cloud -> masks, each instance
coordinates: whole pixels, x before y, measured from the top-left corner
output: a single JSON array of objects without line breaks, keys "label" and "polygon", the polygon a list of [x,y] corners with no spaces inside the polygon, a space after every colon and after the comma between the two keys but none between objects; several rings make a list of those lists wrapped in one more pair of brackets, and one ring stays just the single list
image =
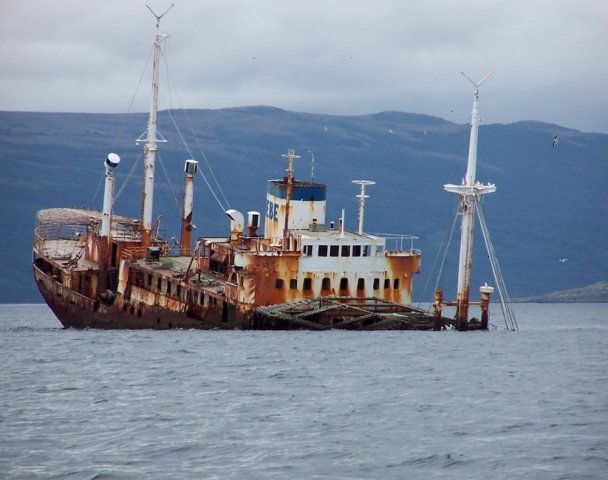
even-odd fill
[{"label": "cloud", "polygon": [[[510,1],[490,0],[421,1],[313,0],[306,2],[294,0],[220,0],[205,2],[182,0],[161,21],[161,30],[171,34],[165,46],[171,76],[163,81],[176,87],[185,108],[213,108],[266,104],[291,110],[338,114],[371,113],[384,110],[398,110],[437,115],[460,123],[468,120],[472,90],[460,75],[460,70],[477,79],[492,69],[494,76],[484,84],[481,97],[482,116],[487,123],[535,119],[590,131],[608,132],[608,94],[604,86],[608,75],[603,49],[608,36],[604,23],[608,15],[608,4],[600,0],[588,0],[583,7],[567,0]],[[3,64],[1,110],[22,110],[120,112],[126,109],[149,56],[154,32],[154,19],[143,3],[112,0],[38,2],[33,0],[7,1],[0,8],[0,60]],[[147,109],[146,82],[143,97],[135,102],[135,110]],[[149,5],[159,13],[171,4],[155,0]]]}]

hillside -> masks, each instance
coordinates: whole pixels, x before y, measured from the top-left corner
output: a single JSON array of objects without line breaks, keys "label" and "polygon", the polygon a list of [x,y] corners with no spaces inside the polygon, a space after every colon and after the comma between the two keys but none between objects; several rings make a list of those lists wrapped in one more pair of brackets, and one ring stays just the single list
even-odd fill
[{"label": "hillside", "polygon": [[[293,147],[302,157],[296,164],[297,178],[311,178],[311,150],[315,156],[314,180],[328,184],[328,221],[339,217],[342,208],[346,208],[346,228],[357,229],[357,189],[350,180],[361,178],[378,182],[367,190],[365,231],[413,234],[419,237],[414,246],[423,251],[423,266],[414,286],[415,301],[429,301],[438,278],[436,266],[441,263],[440,247],[445,240],[456,199],[442,189],[444,183],[458,183],[466,171],[469,126],[415,113],[389,112],[357,116],[337,116],[290,112],[269,107],[247,107],[217,110],[161,111],[158,129],[169,142],[161,146],[161,162],[157,170],[155,209],[162,217],[162,225],[169,238],[178,233],[176,196],[181,196],[183,160],[193,157],[199,161],[209,183],[214,185],[214,175],[222,189],[215,194],[223,204],[242,211],[256,210],[264,213],[266,180],[283,176],[285,165],[281,154]],[[529,297],[605,281],[608,270],[608,204],[605,185],[608,179],[608,135],[585,133],[550,124],[528,121],[511,124],[481,125],[477,174],[479,181],[496,183],[498,191],[483,200],[486,218],[511,297]],[[117,214],[140,215],[141,148],[133,143],[145,128],[146,114],[72,114],[0,112],[0,160],[4,170],[0,180],[0,247],[5,256],[0,268],[0,302],[40,302],[31,274],[31,238],[37,209],[65,206],[101,208],[102,197],[103,161],[110,150],[120,154],[123,160],[116,172],[120,191],[117,201]],[[226,234],[228,226],[223,210],[200,177],[196,179],[195,223],[199,234]],[[472,284],[492,283],[482,239],[477,240]],[[452,296],[458,245],[456,229],[440,285]],[[177,123],[191,150],[186,151],[172,128]],[[560,134],[560,144],[552,148],[553,135]],[[211,176],[206,162],[214,168]]]},{"label": "hillside", "polygon": [[535,303],[608,303],[608,281],[600,282],[584,287],[549,293],[540,296],[526,297],[516,299],[517,302],[524,303],[534,302]]}]

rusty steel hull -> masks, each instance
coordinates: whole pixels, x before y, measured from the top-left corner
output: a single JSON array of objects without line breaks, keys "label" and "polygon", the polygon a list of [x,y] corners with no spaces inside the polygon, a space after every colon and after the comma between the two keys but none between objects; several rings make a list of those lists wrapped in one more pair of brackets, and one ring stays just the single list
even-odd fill
[{"label": "rusty steel hull", "polygon": [[418,309],[375,299],[364,299],[341,297],[322,298],[309,300],[305,306],[301,303],[276,305],[240,313],[234,304],[223,303],[205,307],[186,303],[171,306],[147,305],[141,302],[130,301],[119,295],[109,304],[86,297],[61,284],[34,265],[34,274],[38,288],[45,301],[65,328],[87,329],[196,329],[315,330],[320,331],[333,329],[360,330],[439,330],[451,328],[451,320],[444,318],[436,318]]},{"label": "rusty steel hull", "polygon": [[173,310],[162,307],[129,302],[119,294],[109,306],[101,301],[91,299],[72,290],[62,285],[34,266],[34,274],[36,283],[43,298],[63,326],[67,328],[128,329],[243,329],[252,327],[252,319],[242,318],[237,319],[234,314],[234,309],[222,307],[202,309],[184,304],[180,310]]},{"label": "rusty steel hull", "polygon": [[[412,281],[420,266],[420,252],[416,250],[387,250],[383,240],[377,237],[353,234],[336,230],[293,232],[278,245],[257,236],[246,237],[239,233],[229,238],[201,238],[191,256],[170,256],[166,254],[166,244],[158,239],[143,257],[135,222],[124,219],[121,230],[116,229],[107,250],[101,249],[96,230],[95,211],[41,211],[38,216],[44,220],[36,230],[33,253],[34,276],[41,295],[65,328],[130,329],[303,329],[441,329],[448,323],[438,324],[431,315],[422,315],[410,309]],[[340,304],[335,309],[313,308],[304,314],[292,314],[280,308],[314,301],[321,298],[332,299]],[[390,317],[378,312],[379,304],[389,305],[396,316]],[[278,307],[277,311],[266,310]]]}]

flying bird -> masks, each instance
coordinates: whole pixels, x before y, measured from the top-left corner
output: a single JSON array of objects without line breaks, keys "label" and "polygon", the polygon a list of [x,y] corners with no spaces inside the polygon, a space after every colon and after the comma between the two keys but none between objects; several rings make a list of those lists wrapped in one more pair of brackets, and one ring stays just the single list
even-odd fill
[{"label": "flying bird", "polygon": [[558,142],[558,135],[555,135],[553,141],[552,146],[555,147]]},{"label": "flying bird", "polygon": [[559,262],[564,263],[568,261],[568,258],[563,258],[559,259]]}]

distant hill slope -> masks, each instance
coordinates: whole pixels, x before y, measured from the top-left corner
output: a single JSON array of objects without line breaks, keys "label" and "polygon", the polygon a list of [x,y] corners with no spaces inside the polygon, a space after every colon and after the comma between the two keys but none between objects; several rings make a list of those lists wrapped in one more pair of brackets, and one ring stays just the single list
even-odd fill
[{"label": "distant hill slope", "polygon": [[608,303],[608,281],[600,282],[584,287],[549,293],[541,296],[525,297],[516,299],[517,302],[526,303],[532,302],[541,303]]},{"label": "distant hill slope", "polygon": [[[310,180],[314,153],[314,180],[328,184],[328,220],[336,220],[345,207],[347,229],[357,229],[357,188],[350,180],[369,179],[378,182],[367,189],[365,228],[367,232],[407,233],[419,237],[414,246],[423,251],[423,265],[414,285],[414,301],[430,301],[435,284],[444,287],[447,299],[454,291],[458,227],[454,232],[443,276],[437,279],[437,266],[442,263],[441,247],[448,235],[456,198],[443,190],[443,183],[458,183],[465,173],[470,127],[417,113],[388,112],[356,116],[338,116],[291,112],[269,107],[247,107],[216,110],[183,110],[159,113],[159,130],[169,142],[160,145],[162,162],[157,166],[155,204],[168,238],[179,233],[177,219],[185,158],[196,158],[210,185],[216,178],[222,189],[215,194],[221,202],[246,213],[249,209],[264,212],[266,180],[284,176],[285,164],[281,154],[293,147],[302,158],[296,162],[296,177]],[[483,199],[486,218],[509,292],[514,297],[535,296],[604,281],[608,275],[608,161],[608,135],[585,133],[546,123],[527,121],[506,125],[481,125],[477,174],[479,181],[497,183],[497,192]],[[31,245],[35,214],[38,209],[63,206],[102,208],[103,161],[110,150],[120,154],[123,160],[116,172],[119,191],[116,210],[119,214],[140,216],[141,150],[133,141],[145,130],[146,114],[83,114],[0,112],[0,253],[0,302],[40,302],[31,274]],[[198,235],[227,233],[227,218],[200,176],[195,183],[195,221]],[[472,285],[492,283],[482,238],[477,239]],[[561,141],[552,148],[552,138],[558,133]],[[181,145],[181,136],[190,144],[190,152]],[[182,135],[172,133],[174,124],[179,126]]]}]

